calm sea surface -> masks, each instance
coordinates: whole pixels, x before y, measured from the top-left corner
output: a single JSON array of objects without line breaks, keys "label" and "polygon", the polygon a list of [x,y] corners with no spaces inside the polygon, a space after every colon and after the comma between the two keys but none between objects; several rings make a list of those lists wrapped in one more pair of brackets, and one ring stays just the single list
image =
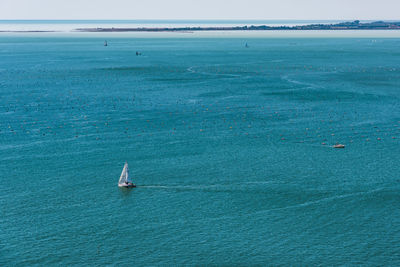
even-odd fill
[{"label": "calm sea surface", "polygon": [[[400,266],[400,39],[342,38],[162,38],[107,37],[109,47],[103,46],[104,38],[90,36],[78,37],[0,35],[0,266],[95,265],[145,266],[160,265],[375,265]],[[121,190],[116,185],[125,160],[129,163],[137,189]],[[345,143],[346,149],[332,149],[335,143]]]}]

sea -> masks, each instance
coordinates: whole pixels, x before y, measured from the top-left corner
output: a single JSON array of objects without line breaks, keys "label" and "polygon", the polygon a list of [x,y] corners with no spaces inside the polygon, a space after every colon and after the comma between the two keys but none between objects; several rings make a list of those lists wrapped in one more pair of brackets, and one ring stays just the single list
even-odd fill
[{"label": "sea", "polygon": [[[147,33],[81,33],[67,30],[49,33],[0,32],[0,266],[353,266],[400,266],[400,31],[279,32]],[[125,162],[129,164],[130,173],[137,188],[121,189],[116,186]],[[0,26],[12,25],[16,31],[23,24],[35,29],[35,22],[1,21]],[[43,21],[46,27],[66,27],[66,23]],[[345,144],[345,149],[332,148],[336,144]],[[115,23],[101,20],[101,24],[111,25]]]}]

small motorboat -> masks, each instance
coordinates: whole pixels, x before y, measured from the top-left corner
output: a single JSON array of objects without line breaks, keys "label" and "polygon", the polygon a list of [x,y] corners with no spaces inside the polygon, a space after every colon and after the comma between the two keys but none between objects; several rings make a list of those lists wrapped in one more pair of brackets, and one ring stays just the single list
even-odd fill
[{"label": "small motorboat", "polygon": [[133,188],[137,186],[132,182],[132,181],[129,175],[129,169],[128,164],[126,161],[122,171],[118,184],[118,187],[127,188]]},{"label": "small motorboat", "polygon": [[341,144],[336,144],[332,147],[335,148],[345,148],[345,145]]}]

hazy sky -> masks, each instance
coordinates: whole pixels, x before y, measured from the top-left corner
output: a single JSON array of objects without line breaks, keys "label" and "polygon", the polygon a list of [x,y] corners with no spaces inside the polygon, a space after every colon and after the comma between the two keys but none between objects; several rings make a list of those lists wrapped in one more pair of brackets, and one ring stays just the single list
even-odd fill
[{"label": "hazy sky", "polygon": [[216,0],[99,0],[0,0],[0,19],[305,19],[373,19],[400,19],[400,0],[232,0],[228,1]]}]

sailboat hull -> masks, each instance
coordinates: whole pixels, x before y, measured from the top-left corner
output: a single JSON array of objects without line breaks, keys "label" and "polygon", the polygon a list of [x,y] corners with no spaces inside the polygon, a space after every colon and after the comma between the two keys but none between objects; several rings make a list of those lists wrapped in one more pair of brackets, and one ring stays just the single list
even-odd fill
[{"label": "sailboat hull", "polygon": [[118,184],[118,187],[125,188],[135,188],[136,186],[136,185],[132,183],[127,183],[129,184]]}]

